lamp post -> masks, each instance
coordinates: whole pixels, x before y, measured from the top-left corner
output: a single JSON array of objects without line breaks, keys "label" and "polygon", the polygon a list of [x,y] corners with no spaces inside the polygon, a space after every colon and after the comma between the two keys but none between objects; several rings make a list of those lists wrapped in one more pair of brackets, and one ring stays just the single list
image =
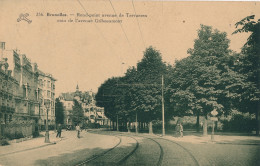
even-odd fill
[{"label": "lamp post", "polygon": [[50,143],[49,135],[48,124],[48,115],[50,103],[50,101],[45,99],[44,101],[44,105],[46,109],[46,116],[47,114],[46,121],[46,126],[45,129],[46,127],[45,139],[45,143]]},{"label": "lamp post", "polygon": [[164,111],[164,90],[163,92],[164,84],[164,79],[162,74],[162,136],[165,136],[165,126]]}]

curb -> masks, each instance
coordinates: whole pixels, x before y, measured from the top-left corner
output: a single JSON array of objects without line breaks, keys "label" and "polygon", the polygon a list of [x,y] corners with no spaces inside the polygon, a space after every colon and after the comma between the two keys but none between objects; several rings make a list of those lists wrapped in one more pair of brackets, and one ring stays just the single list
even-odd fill
[{"label": "curb", "polygon": [[0,157],[8,155],[22,152],[31,150],[40,148],[51,145],[55,145],[52,143],[47,143],[47,144],[35,147],[21,150],[19,151],[12,152],[4,154],[1,154]]},{"label": "curb", "polygon": [[57,144],[57,143],[62,141],[62,139],[60,139],[60,140],[48,143],[38,146],[26,149],[21,150],[8,153],[2,154],[0,154],[0,157],[12,154],[23,152],[31,150],[37,149],[48,146]]},{"label": "curb", "polygon": [[260,144],[258,143],[238,143],[224,142],[216,142],[216,144],[224,144],[237,145],[255,145],[260,146]]}]

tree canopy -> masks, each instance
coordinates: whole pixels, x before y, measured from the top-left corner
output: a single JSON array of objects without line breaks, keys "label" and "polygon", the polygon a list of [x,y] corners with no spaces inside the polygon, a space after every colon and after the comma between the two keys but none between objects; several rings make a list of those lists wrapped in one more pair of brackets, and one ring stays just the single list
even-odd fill
[{"label": "tree canopy", "polygon": [[64,122],[64,109],[62,101],[61,103],[58,98],[56,98],[55,105],[55,110],[56,124],[63,124]]},{"label": "tree canopy", "polygon": [[76,125],[80,123],[83,122],[84,118],[84,114],[83,109],[80,103],[75,99],[73,100],[74,104],[72,110],[72,120],[75,126]]},{"label": "tree canopy", "polygon": [[260,43],[260,18],[255,22],[255,15],[251,15],[246,17],[240,21],[235,24],[236,28],[241,27],[232,34],[242,33],[243,32],[250,33],[249,37],[248,37],[247,41],[242,48],[241,52],[242,53],[238,55],[237,60],[236,71],[243,74],[246,78],[246,81],[244,81],[244,84],[249,85],[241,91],[241,98],[239,104],[239,111],[246,112],[255,113],[258,124],[257,127],[257,135],[259,135],[259,131],[260,125],[259,121],[260,99]]}]

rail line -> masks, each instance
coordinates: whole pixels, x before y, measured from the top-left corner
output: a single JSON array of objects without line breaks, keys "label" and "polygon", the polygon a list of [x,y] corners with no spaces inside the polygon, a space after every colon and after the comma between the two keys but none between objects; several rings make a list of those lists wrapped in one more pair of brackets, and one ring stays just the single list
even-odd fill
[{"label": "rail line", "polygon": [[199,163],[192,153],[187,149],[183,146],[178,143],[168,139],[162,138],[153,138],[156,139],[161,139],[175,144],[182,148],[185,152],[189,154],[189,155],[192,159],[194,162],[196,166],[200,166]]},{"label": "rail line", "polygon": [[164,152],[162,147],[159,142],[155,141],[154,139],[148,138],[146,138],[152,140],[153,141],[159,146],[160,150],[160,155],[159,159],[157,163],[157,166],[161,166],[163,160]]},{"label": "rail line", "polygon": [[[159,146],[160,150],[160,156],[158,161],[156,165],[159,166],[161,166],[164,154],[163,148],[162,147],[159,142],[154,140],[154,139],[146,137],[140,136],[138,136],[134,135],[137,137],[141,137],[147,139],[148,139],[154,142]],[[132,136],[129,136],[129,134],[125,134],[119,133],[121,134],[115,134],[117,135],[121,135],[133,138]],[[133,153],[129,154],[129,156],[124,160],[120,163],[120,165],[123,164],[123,161],[126,161],[127,158],[131,156],[134,152],[133,150]],[[136,140],[135,137],[134,139]]]},{"label": "rail line", "polygon": [[94,156],[74,166],[80,166],[85,165],[91,161],[92,161],[100,157],[105,155],[107,153],[111,151],[120,145],[122,140],[121,139],[120,137],[116,136],[114,137],[116,137],[120,140],[119,141],[115,146],[104,152]]},{"label": "rail line", "polygon": [[[112,148],[111,148],[108,150],[102,153],[88,159],[76,165],[77,166],[79,166],[86,165],[92,161],[94,161],[94,160],[106,155],[109,152],[119,147],[119,146],[122,142],[122,139],[118,136],[122,136],[120,135],[112,135],[118,138],[120,139],[118,140],[120,140],[118,144],[117,144]],[[115,163],[117,164],[115,165],[122,165],[124,161],[125,161],[138,149],[139,145],[139,144],[138,140],[133,137],[129,136],[126,137],[129,137],[135,140],[136,141],[136,145],[134,149],[132,150],[126,155],[121,159]],[[91,132],[94,133],[96,132]]]},{"label": "rail line", "polygon": [[191,158],[194,163],[193,165],[200,166],[199,162],[197,160],[194,156],[190,151],[180,144],[174,141],[167,139],[155,136],[152,136],[152,138],[147,136],[137,135],[132,136],[132,135],[125,133],[112,133],[114,134],[108,133],[101,133],[94,131],[90,131],[91,133],[95,133],[105,135],[112,135],[119,138],[120,139],[120,143],[117,144],[116,146],[101,154],[92,158],[88,159],[85,161],[81,163],[81,165],[85,164],[85,165],[91,161],[92,161],[100,157],[105,155],[107,152],[111,151],[120,145],[121,142],[121,138],[118,136],[122,136],[129,137],[135,140],[136,141],[136,145],[134,149],[129,153],[117,162],[116,161],[116,165],[123,165],[126,160],[136,152],[136,151],[139,147],[139,143],[137,139],[135,138],[134,137],[137,137],[148,139],[154,142],[159,146],[160,150],[160,155],[158,160],[156,164],[157,166],[161,166],[163,162],[164,155],[164,149],[159,140],[162,140],[167,141],[174,144],[178,146]]},{"label": "rail line", "polygon": [[[162,164],[164,153],[163,148],[159,142],[154,139],[161,139],[175,144],[182,148],[192,159],[194,162],[196,166],[200,166],[199,162],[197,160],[191,152],[183,146],[176,142],[168,139],[158,137],[152,138],[144,136],[138,135],[136,135],[136,137],[140,137],[152,140],[153,141],[160,147],[161,151],[159,161],[157,162],[157,166],[160,166]],[[125,136],[127,135],[125,134],[124,134]]]},{"label": "rail line", "polygon": [[[136,142],[136,146],[135,147],[131,152],[118,162],[118,165],[122,165],[124,161],[125,161],[132,155],[133,155],[138,148],[139,147],[139,143],[137,139],[133,137],[130,138],[133,138]],[[128,137],[130,137],[129,135]]]}]

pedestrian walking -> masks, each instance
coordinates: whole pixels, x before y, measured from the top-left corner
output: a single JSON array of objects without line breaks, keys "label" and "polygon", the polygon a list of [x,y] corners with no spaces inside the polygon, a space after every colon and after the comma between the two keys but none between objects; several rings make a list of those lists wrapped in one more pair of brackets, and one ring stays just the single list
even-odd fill
[{"label": "pedestrian walking", "polygon": [[61,124],[58,124],[57,132],[56,139],[57,137],[61,138],[62,127]]},{"label": "pedestrian walking", "polygon": [[179,124],[180,128],[180,137],[183,137],[183,127],[181,123]]},{"label": "pedestrian walking", "polygon": [[179,134],[180,130],[180,126],[179,123],[178,123],[175,128],[176,132],[176,136],[179,137],[180,135]]},{"label": "pedestrian walking", "polygon": [[80,127],[77,123],[76,129],[77,133],[77,137],[80,138]]}]

